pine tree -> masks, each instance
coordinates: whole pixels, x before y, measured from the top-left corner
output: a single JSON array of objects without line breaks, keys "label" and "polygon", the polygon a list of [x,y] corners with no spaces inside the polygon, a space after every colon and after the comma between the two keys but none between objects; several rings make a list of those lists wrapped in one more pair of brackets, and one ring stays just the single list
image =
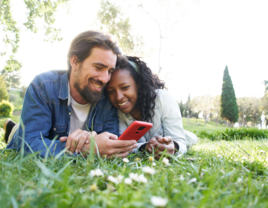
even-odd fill
[{"label": "pine tree", "polygon": [[221,101],[221,109],[220,111],[221,117],[233,123],[238,121],[238,114],[239,113],[236,99],[235,93],[230,75],[229,76],[228,66],[226,66],[224,72],[222,88]]},{"label": "pine tree", "polygon": [[0,75],[0,102],[3,100],[8,100],[9,98],[8,92],[7,91],[5,82],[4,78]]}]

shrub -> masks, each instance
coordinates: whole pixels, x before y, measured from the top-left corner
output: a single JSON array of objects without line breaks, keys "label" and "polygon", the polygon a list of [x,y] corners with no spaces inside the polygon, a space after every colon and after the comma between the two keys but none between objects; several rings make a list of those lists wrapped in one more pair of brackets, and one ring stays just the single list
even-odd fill
[{"label": "shrub", "polygon": [[14,108],[14,105],[11,103],[7,101],[3,100],[0,104],[0,116],[11,116],[13,112]]},{"label": "shrub", "polygon": [[0,74],[0,102],[3,100],[8,100],[9,98],[9,97],[6,87],[5,80]]},{"label": "shrub", "polygon": [[199,138],[207,138],[213,140],[235,140],[247,138],[257,139],[268,138],[268,131],[263,129],[251,128],[238,128],[240,129],[232,128],[228,128],[224,131],[215,131],[210,133],[205,131],[201,131],[198,133],[197,134]]}]

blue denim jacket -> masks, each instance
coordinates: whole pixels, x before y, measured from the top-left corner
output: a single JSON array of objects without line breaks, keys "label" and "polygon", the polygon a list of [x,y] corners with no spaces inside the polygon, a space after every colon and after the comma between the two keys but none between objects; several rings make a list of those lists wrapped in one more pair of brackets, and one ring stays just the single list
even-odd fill
[{"label": "blue denim jacket", "polygon": [[[29,86],[26,92],[23,105],[20,124],[19,128],[14,135],[10,143],[8,144],[7,149],[15,149],[20,150],[22,143],[22,138],[25,138],[24,152],[31,153],[30,147],[33,152],[40,152],[40,156],[44,157],[48,148],[50,152],[50,155],[55,155],[61,152],[65,147],[65,143],[60,142],[59,138],[63,136],[68,136],[70,125],[70,117],[72,113],[70,104],[68,106],[68,76],[66,71],[49,71],[36,76]],[[103,95],[101,100],[96,105],[92,105],[89,112],[84,130],[96,131],[97,133],[108,132],[115,134],[119,136],[118,119],[116,107],[113,107],[108,98]],[[52,140],[56,137],[55,141]]]}]

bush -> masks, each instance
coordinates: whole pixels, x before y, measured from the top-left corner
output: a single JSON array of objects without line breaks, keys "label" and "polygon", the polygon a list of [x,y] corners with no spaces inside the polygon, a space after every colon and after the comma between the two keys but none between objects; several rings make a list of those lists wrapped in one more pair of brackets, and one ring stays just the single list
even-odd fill
[{"label": "bush", "polygon": [[11,116],[13,114],[14,106],[13,104],[7,101],[3,100],[0,104],[0,116]]},{"label": "bush", "polygon": [[263,129],[251,128],[238,128],[240,129],[232,128],[228,128],[224,131],[215,131],[210,133],[205,131],[201,131],[196,135],[200,138],[207,138],[213,140],[234,140],[248,138],[257,139],[268,138],[268,131]]},{"label": "bush", "polygon": [[0,102],[3,100],[8,100],[9,98],[9,97],[6,87],[5,80],[0,74]]}]

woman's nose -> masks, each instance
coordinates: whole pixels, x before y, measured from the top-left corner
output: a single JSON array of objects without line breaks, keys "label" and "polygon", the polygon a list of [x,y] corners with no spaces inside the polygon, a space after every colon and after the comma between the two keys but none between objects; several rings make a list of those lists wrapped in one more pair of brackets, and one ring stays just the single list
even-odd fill
[{"label": "woman's nose", "polygon": [[119,101],[124,97],[123,93],[119,91],[118,93],[117,91],[117,95],[116,99]]}]

